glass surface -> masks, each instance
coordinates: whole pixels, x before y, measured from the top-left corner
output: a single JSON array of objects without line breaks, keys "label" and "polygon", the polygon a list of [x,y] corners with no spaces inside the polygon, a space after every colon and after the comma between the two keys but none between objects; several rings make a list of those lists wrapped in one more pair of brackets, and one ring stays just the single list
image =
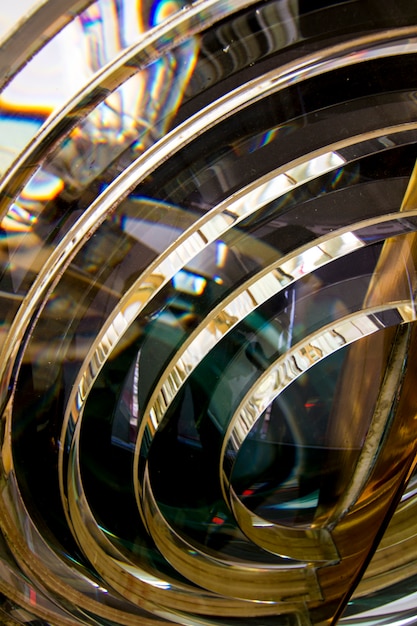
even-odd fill
[{"label": "glass surface", "polygon": [[321,624],[409,624],[417,622],[415,584],[417,577],[415,395],[417,256],[417,136],[415,76],[417,53],[417,5],[409,1],[333,0],[154,0],[48,0],[11,7],[0,0],[0,352],[1,448],[0,485],[0,624],[92,625],[283,626]]}]

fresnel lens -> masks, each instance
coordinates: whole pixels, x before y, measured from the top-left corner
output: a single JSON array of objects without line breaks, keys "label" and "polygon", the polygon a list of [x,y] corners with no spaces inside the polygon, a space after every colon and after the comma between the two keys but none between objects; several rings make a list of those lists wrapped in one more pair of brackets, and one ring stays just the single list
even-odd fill
[{"label": "fresnel lens", "polygon": [[0,0],[0,403],[0,623],[7,625],[273,626],[411,624],[417,622],[417,493],[415,477],[417,398],[417,3],[408,0],[92,0]]}]

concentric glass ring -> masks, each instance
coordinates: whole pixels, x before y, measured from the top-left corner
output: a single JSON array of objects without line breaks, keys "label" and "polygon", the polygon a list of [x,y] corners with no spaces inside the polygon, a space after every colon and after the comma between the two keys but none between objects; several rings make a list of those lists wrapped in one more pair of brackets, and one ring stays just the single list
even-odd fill
[{"label": "concentric glass ring", "polygon": [[0,622],[5,624],[96,625],[282,626],[314,623],[409,624],[416,622],[417,537],[415,527],[415,393],[417,253],[417,100],[416,96],[417,8],[411,1],[367,0],[64,0],[23,0],[15,7],[0,0],[0,262],[1,266],[0,395],[2,414],[0,480]]}]

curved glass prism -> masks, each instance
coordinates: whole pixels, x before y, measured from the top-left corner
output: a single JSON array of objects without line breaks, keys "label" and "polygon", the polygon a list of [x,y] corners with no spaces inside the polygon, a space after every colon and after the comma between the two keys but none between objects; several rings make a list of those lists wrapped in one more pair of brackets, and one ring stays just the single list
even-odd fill
[{"label": "curved glass prism", "polygon": [[195,0],[22,0],[14,5],[0,1],[0,623],[62,626],[83,625],[279,626],[412,624],[417,621],[416,441],[417,275],[417,106],[415,76],[417,57],[417,5],[405,0]]}]

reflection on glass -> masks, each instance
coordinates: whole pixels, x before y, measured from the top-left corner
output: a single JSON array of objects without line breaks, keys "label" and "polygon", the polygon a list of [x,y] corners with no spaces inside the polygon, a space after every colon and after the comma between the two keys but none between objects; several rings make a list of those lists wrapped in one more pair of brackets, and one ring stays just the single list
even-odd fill
[{"label": "reflection on glass", "polygon": [[[11,65],[0,100],[0,215],[1,386],[0,598],[0,619],[43,624],[187,624],[195,626],[271,626],[330,623],[339,620],[358,623],[412,620],[417,556],[413,520],[415,503],[414,466],[414,384],[417,246],[415,68],[417,49],[416,8],[405,1],[393,12],[388,3],[275,0],[259,3],[243,0],[66,2],[59,18],[54,0],[4,10],[2,59]],[[8,27],[22,13],[31,25],[49,15],[43,44],[21,35],[24,64],[14,52],[21,36]]]}]

